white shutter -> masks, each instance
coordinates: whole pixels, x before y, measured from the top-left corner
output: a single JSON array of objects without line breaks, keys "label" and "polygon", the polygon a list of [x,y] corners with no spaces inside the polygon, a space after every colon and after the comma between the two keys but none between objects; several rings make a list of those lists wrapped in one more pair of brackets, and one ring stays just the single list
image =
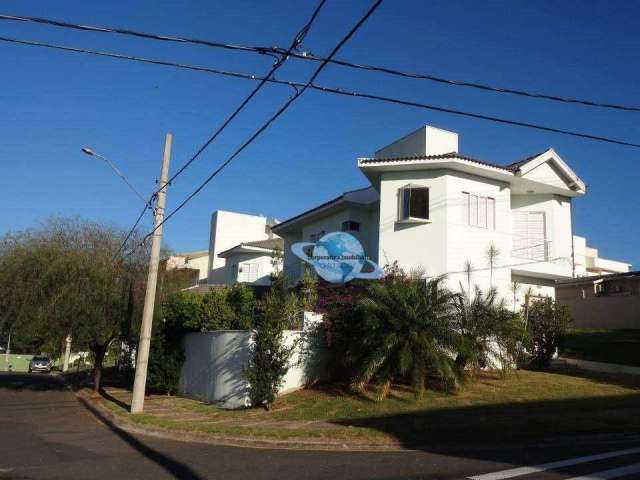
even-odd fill
[{"label": "white shutter", "polygon": [[546,240],[545,235],[545,216],[544,212],[513,212],[513,257],[525,258],[538,261],[545,261],[545,244]]},{"label": "white shutter", "polygon": [[528,212],[521,212],[515,211],[512,216],[513,220],[513,256],[520,258],[528,258],[528,254],[527,250],[528,244]]},{"label": "white shutter", "polygon": [[545,260],[545,219],[544,212],[529,212],[528,219],[528,245],[531,253],[530,256],[533,260],[541,261]]},{"label": "white shutter", "polygon": [[487,198],[487,227],[490,229],[495,229],[495,199],[491,198]]},{"label": "white shutter", "polygon": [[470,196],[468,192],[463,192],[462,195],[462,223],[465,225],[469,225],[470,214],[469,205],[469,198]]},{"label": "white shutter", "polygon": [[487,197],[479,197],[478,202],[479,202],[478,213],[478,226],[485,228],[487,227]]},{"label": "white shutter", "polygon": [[478,196],[476,195],[470,195],[470,205],[469,207],[470,209],[469,224],[473,226],[477,226],[478,224]]}]

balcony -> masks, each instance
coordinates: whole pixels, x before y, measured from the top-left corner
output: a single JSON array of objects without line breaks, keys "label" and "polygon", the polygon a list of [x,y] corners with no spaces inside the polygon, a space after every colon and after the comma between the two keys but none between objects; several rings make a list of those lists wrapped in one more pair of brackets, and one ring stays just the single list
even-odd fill
[{"label": "balcony", "polygon": [[525,260],[529,260],[532,262],[545,262],[552,261],[553,257],[552,248],[552,241],[546,241],[538,243],[525,239],[518,239],[516,243],[518,245],[527,245],[525,246],[518,246],[512,250],[512,256],[514,259]]},{"label": "balcony", "polygon": [[[511,256],[512,273],[519,275],[539,278],[554,279],[563,279],[572,277],[572,267],[570,258],[560,257],[554,252],[554,246],[552,241],[545,241],[542,243],[526,242],[531,244],[524,247],[513,248]],[[523,245],[525,242],[521,240],[516,244]]]}]

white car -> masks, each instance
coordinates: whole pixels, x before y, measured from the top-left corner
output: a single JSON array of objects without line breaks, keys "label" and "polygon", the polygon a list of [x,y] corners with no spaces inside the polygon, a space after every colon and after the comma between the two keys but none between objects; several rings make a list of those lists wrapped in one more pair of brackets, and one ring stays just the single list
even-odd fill
[{"label": "white car", "polygon": [[29,373],[36,372],[41,372],[50,373],[52,368],[52,364],[49,358],[45,356],[34,356],[29,363],[29,370],[28,368]]}]

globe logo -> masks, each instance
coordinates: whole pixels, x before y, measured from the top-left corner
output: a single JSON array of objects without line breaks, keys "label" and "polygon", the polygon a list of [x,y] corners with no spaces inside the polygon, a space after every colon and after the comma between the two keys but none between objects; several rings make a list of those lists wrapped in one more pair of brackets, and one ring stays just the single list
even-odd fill
[{"label": "globe logo", "polygon": [[[345,283],[355,278],[364,279],[378,279],[383,277],[384,273],[382,269],[367,257],[361,244],[353,235],[343,232],[333,232],[325,235],[315,243],[307,242],[294,243],[291,248],[292,252],[304,261],[312,265],[319,276],[330,283]],[[311,257],[304,251],[310,247],[313,247]],[[364,266],[372,271],[363,272]]]}]

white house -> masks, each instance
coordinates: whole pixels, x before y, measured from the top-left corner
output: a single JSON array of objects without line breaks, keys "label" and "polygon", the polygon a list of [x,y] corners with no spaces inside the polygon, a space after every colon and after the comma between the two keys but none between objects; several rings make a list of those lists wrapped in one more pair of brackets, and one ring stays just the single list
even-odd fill
[{"label": "white house", "polygon": [[276,221],[270,221],[266,217],[219,210],[213,213],[211,222],[210,241],[208,256],[208,285],[231,284],[238,282],[246,283],[254,285],[267,286],[271,284],[271,274],[280,269],[282,264],[281,255],[283,244],[282,240],[270,230]]},{"label": "white house", "polygon": [[206,283],[208,276],[209,254],[208,250],[200,250],[202,251],[185,252],[172,255],[167,258],[166,268],[167,270],[180,269],[190,269],[199,270],[198,283]]},{"label": "white house", "polygon": [[[500,165],[459,154],[457,133],[425,126],[376,152],[374,158],[358,158],[357,165],[370,183],[367,187],[346,193],[330,201],[274,226],[273,231],[284,238],[284,270],[294,278],[300,278],[301,262],[292,254],[290,246],[297,241],[314,242],[327,232],[349,231],[361,241],[367,255],[381,265],[396,263],[405,270],[423,268],[428,277],[446,274],[450,287],[467,287],[468,280],[466,264],[471,263],[471,283],[487,290],[492,284],[502,296],[513,301],[514,282],[518,284],[516,302],[520,304],[526,291],[531,288],[534,294],[554,295],[554,281],[594,273],[584,239],[573,235],[571,208],[572,200],[587,193],[585,184],[552,148],[509,165]],[[601,259],[596,262],[608,272],[628,271],[629,265]],[[498,253],[491,268],[486,252],[493,245]],[[576,261],[579,248],[581,263]]]}]

